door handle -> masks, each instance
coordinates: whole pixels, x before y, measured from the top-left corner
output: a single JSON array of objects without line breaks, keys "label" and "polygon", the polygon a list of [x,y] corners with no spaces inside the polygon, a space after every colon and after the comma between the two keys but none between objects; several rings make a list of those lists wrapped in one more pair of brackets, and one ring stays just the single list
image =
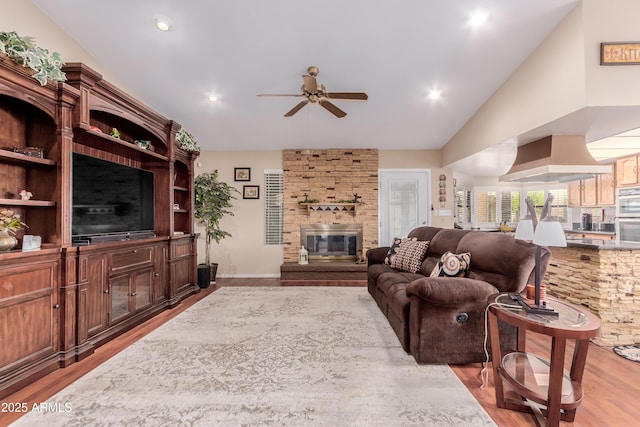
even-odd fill
[{"label": "door handle", "polygon": [[137,294],[137,292],[133,292],[132,294],[131,292],[131,296],[136,296]]}]

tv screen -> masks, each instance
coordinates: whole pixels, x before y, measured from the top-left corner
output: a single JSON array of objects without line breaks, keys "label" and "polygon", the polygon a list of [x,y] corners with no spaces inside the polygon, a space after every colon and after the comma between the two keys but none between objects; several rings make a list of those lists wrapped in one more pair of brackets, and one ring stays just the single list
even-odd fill
[{"label": "tv screen", "polygon": [[152,172],[126,166],[73,152],[72,183],[72,234],[74,238],[115,233],[146,231],[154,231],[154,177]]}]

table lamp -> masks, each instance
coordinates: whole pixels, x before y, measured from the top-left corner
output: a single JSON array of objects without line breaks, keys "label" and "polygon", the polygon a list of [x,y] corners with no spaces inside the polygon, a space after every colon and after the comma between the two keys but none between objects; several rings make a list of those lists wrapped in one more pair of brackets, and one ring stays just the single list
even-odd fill
[{"label": "table lamp", "polygon": [[519,222],[515,234],[516,239],[532,241],[536,247],[535,260],[535,292],[534,305],[532,306],[521,300],[521,305],[530,313],[538,314],[557,315],[557,312],[541,304],[540,299],[541,275],[541,246],[554,247],[566,247],[566,241],[564,231],[560,223],[554,220],[550,213],[553,197],[550,193],[544,203],[539,222],[537,219],[534,207],[530,197],[526,197],[526,201],[528,213]]}]

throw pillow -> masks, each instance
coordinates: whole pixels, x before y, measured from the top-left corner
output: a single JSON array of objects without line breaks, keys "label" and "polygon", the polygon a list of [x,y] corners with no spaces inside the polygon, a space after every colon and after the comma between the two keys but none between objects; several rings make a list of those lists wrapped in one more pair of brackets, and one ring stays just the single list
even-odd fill
[{"label": "throw pillow", "polygon": [[400,270],[412,273],[417,273],[419,270],[425,257],[428,247],[430,241],[422,241],[410,240],[401,243],[395,255],[391,261],[391,267]]},{"label": "throw pillow", "polygon": [[387,265],[392,265],[392,260],[396,255],[399,247],[403,242],[410,241],[417,241],[417,238],[394,238],[390,248],[388,251],[383,263]]},{"label": "throw pillow", "polygon": [[433,277],[457,277],[464,276],[466,277],[469,271],[471,254],[469,252],[458,254],[454,254],[448,250],[442,255],[441,259],[434,268],[430,276]]}]

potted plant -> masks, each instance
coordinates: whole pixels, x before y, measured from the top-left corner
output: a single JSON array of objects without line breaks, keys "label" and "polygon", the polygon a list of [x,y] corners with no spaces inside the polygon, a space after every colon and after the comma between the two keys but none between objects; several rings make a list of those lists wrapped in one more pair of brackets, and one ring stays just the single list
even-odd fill
[{"label": "potted plant", "polygon": [[48,79],[58,82],[62,82],[66,80],[65,74],[61,71],[64,63],[59,53],[55,52],[51,53],[46,49],[37,46],[32,37],[21,37],[17,33],[13,32],[0,32],[0,52],[2,52],[15,62],[23,66],[28,67],[36,72],[33,76],[42,86],[46,86]]},{"label": "potted plant", "polygon": [[240,193],[237,189],[219,180],[218,170],[214,170],[213,172],[202,174],[196,177],[194,182],[195,200],[194,218],[205,227],[205,240],[206,244],[205,263],[198,265],[198,284],[201,288],[205,288],[209,286],[210,281],[215,282],[215,277],[217,270],[217,263],[211,264],[210,259],[210,248],[212,239],[217,243],[227,237],[231,237],[231,234],[225,231],[220,228],[220,220],[226,215],[234,215],[230,209],[232,206],[232,200],[236,198],[234,193]]},{"label": "potted plant", "polygon": [[0,251],[8,251],[14,248],[17,244],[17,240],[15,237],[16,232],[27,225],[21,221],[20,215],[15,214],[13,210],[5,209],[4,208],[0,210]]},{"label": "potted plant", "polygon": [[200,148],[197,142],[192,134],[188,132],[183,128],[180,128],[176,134],[175,139],[178,144],[179,148],[189,152],[200,153]]}]

